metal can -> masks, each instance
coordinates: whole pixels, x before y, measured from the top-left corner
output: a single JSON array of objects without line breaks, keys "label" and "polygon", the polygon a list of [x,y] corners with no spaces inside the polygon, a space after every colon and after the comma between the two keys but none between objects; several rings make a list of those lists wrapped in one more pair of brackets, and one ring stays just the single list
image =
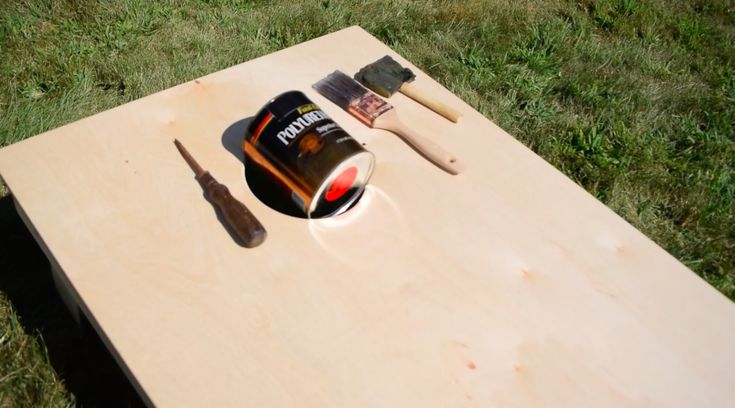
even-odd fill
[{"label": "metal can", "polygon": [[248,128],[243,143],[243,149],[247,158],[257,163],[289,190],[291,200],[310,218],[325,217],[343,212],[360,197],[373,171],[375,159],[373,154],[369,152],[300,91],[288,91],[272,99],[258,112]]}]

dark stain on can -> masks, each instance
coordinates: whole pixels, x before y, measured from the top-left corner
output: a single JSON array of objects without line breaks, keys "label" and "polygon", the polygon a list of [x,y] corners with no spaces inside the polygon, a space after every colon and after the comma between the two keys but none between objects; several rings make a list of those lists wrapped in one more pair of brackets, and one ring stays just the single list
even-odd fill
[{"label": "dark stain on can", "polygon": [[374,155],[365,149],[315,104],[300,91],[289,91],[269,101],[258,113],[247,129],[243,143],[243,149],[248,160],[257,164],[263,174],[280,184],[287,193],[289,198],[305,216],[315,218],[338,214],[351,206],[361,195],[374,167]]}]

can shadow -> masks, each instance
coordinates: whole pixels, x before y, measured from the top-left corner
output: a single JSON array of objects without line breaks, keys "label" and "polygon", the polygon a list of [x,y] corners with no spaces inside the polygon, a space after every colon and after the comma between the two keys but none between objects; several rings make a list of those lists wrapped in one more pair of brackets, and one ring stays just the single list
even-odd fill
[{"label": "can shadow", "polygon": [[244,161],[244,153],[242,147],[245,133],[254,119],[253,116],[241,119],[229,125],[222,135],[221,141],[226,150],[228,151],[240,161]]},{"label": "can shadow", "polygon": [[292,201],[287,190],[281,186],[264,170],[259,166],[247,159],[244,154],[242,147],[243,140],[248,128],[254,119],[254,117],[248,117],[239,120],[233,123],[223,132],[221,140],[223,146],[240,161],[244,162],[245,176],[246,183],[254,195],[265,204],[271,208],[277,211],[290,216],[301,218],[305,218],[303,211]]},{"label": "can shadow", "polygon": [[145,404],[89,322],[83,316],[80,325],[76,322],[56,291],[49,264],[45,255],[20,217],[17,213],[11,196],[0,198],[0,269],[0,290],[7,296],[28,335],[40,334],[47,349],[51,365],[64,383],[66,389],[75,396],[78,405],[86,407],[144,407]]}]

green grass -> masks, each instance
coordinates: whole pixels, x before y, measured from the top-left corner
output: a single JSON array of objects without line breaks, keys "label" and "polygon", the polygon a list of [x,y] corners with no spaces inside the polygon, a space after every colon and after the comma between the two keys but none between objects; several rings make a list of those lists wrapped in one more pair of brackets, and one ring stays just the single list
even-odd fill
[{"label": "green grass", "polygon": [[[5,145],[200,76],[350,25],[359,24],[399,52],[569,176],[730,298],[735,300],[735,47],[735,6],[732,1],[594,0],[564,1],[341,1],[177,1],[153,2],[138,0],[101,2],[25,0],[0,4],[0,145]],[[2,357],[18,349],[30,365],[46,371],[40,338],[21,334],[0,344]],[[18,320],[4,301],[0,319],[7,325]],[[8,398],[3,390],[0,403],[14,397],[20,406],[35,400],[19,392]],[[0,389],[8,390],[6,375],[15,368],[6,364],[0,368]],[[64,389],[49,387],[36,392],[64,395]]]},{"label": "green grass", "polygon": [[72,406],[74,401],[66,396],[65,389],[58,376],[50,364],[43,343],[38,341],[35,337],[26,334],[8,300],[4,295],[0,294],[0,360],[0,406],[6,407],[21,406]]}]

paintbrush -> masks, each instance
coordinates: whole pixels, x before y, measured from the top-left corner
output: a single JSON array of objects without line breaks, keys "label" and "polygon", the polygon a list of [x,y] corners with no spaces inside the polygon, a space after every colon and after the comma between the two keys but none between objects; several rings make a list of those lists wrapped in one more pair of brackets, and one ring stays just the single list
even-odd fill
[{"label": "paintbrush", "polygon": [[401,122],[393,106],[361,85],[356,81],[340,71],[335,71],[312,86],[314,89],[370,127],[389,131],[400,137],[413,148],[440,168],[454,175],[461,173],[463,169],[457,158],[436,144],[412,130]]},{"label": "paintbrush", "polygon": [[386,98],[392,96],[395,92],[399,91],[409,97],[451,121],[456,123],[461,116],[460,112],[446,104],[428,92],[413,83],[415,75],[410,69],[402,66],[387,54],[386,56],[362,68],[355,74],[355,78],[365,86],[380,95]]}]

